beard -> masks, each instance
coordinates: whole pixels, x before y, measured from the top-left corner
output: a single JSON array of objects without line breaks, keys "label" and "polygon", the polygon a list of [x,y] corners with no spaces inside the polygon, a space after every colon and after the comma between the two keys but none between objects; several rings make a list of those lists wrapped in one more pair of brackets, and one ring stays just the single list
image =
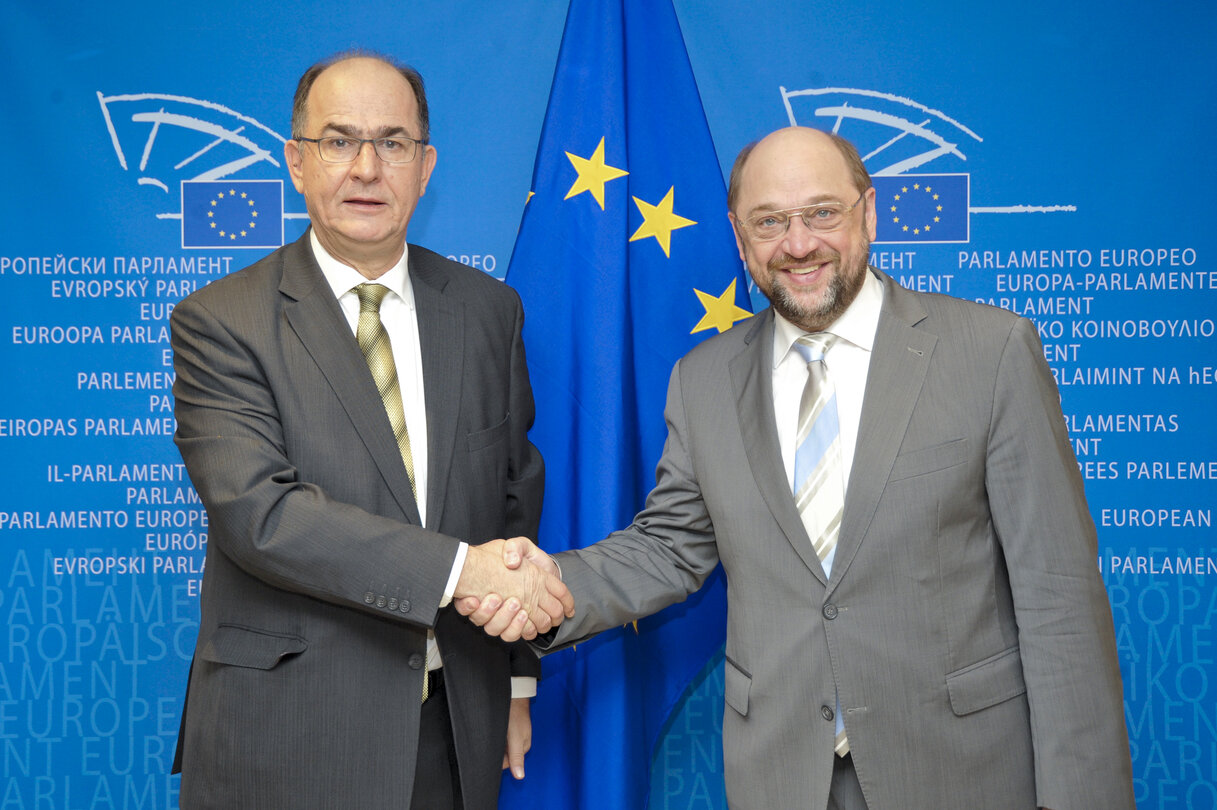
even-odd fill
[{"label": "beard", "polygon": [[[771,257],[767,264],[770,282],[769,289],[762,288],[774,309],[790,322],[808,331],[822,331],[842,315],[856,297],[864,282],[869,248],[868,243],[854,254],[859,257],[850,268],[842,266],[840,254],[835,250],[821,249],[799,259],[783,253]],[[809,300],[796,294],[782,282],[782,272],[789,268],[831,262],[831,276],[818,300]]]}]

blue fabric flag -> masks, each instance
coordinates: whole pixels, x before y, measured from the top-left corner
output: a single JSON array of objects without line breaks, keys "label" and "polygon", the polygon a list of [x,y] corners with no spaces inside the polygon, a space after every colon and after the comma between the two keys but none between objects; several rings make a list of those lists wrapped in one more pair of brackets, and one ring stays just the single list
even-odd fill
[{"label": "blue fabric flag", "polygon": [[281,180],[252,180],[186,181],[181,182],[182,206],[182,248],[259,248],[278,247],[283,244],[283,185]]},{"label": "blue fabric flag", "polygon": [[[750,315],[747,284],[726,214],[725,186],[671,0],[572,0],[535,163],[532,188],[506,278],[523,298],[526,316],[524,335],[538,414],[531,436],[547,464],[545,503],[539,541],[549,552],[588,545],[629,524],[650,490],[666,434],[663,412],[669,375],[675,361],[701,340]],[[501,807],[640,808],[646,804],[653,745],[688,683],[723,645],[726,591],[720,569],[699,592],[682,604],[549,657],[533,709],[533,743],[523,784],[506,778]]]},{"label": "blue fabric flag", "polygon": [[876,243],[963,243],[969,241],[969,174],[900,174],[887,176],[872,176],[872,182],[876,190],[876,207],[878,218]]}]

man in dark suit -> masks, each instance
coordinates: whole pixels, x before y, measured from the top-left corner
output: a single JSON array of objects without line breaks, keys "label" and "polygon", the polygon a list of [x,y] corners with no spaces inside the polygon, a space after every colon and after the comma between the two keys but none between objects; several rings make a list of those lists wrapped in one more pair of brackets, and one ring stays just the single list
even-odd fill
[{"label": "man in dark suit", "polygon": [[416,72],[378,57],[344,55],[312,67],[299,82],[285,157],[293,182],[305,199],[312,227],[300,240],[186,298],[172,314],[178,447],[208,513],[209,533],[199,632],[178,747],[182,808],[463,808],[494,808],[506,749],[518,777],[530,736],[527,699],[539,668],[531,650],[490,638],[446,606],[453,597],[501,593],[514,616],[507,637],[529,637],[559,621],[572,602],[559,580],[536,571],[507,571],[498,543],[469,545],[537,530],[543,487],[543,461],[525,436],[534,412],[521,339],[522,309],[515,293],[495,279],[406,242],[407,225],[435,166],[422,81]]},{"label": "man in dark suit", "polygon": [[[728,802],[734,808],[1001,810],[1133,810],[1131,768],[1111,613],[1097,567],[1097,541],[1054,384],[1033,324],[1004,310],[905,289],[867,264],[876,224],[875,192],[857,151],[841,139],[809,128],[779,130],[740,154],[732,173],[728,203],[741,257],[773,307],[695,348],[673,369],[666,412],[669,435],[648,502],[631,526],[595,545],[556,556],[579,613],[558,629],[550,650],[654,612],[696,590],[720,561],[729,581],[723,741]],[[463,600],[459,608],[494,632],[513,618]],[[548,567],[549,558],[514,540],[504,552]]]}]

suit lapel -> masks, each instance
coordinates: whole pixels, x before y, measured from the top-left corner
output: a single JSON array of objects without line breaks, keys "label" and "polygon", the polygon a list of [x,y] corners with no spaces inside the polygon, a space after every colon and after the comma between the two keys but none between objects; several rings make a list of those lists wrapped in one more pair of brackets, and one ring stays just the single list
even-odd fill
[{"label": "suit lapel", "polygon": [[769,308],[756,318],[745,340],[745,348],[728,363],[737,402],[737,413],[746,455],[758,488],[768,507],[794,549],[814,576],[824,583],[828,581],[800,517],[783,468],[781,451],[775,425],[772,378],[773,354],[773,311]]},{"label": "suit lapel", "polygon": [[307,233],[284,254],[284,269],[279,291],[289,299],[284,308],[285,315],[294,332],[319,368],[350,418],[367,451],[380,471],[383,479],[409,521],[418,524],[419,516],[384,407],[363,357],[337,302],[313,257]]},{"label": "suit lapel", "polygon": [[464,377],[464,305],[444,294],[448,280],[433,258],[419,250],[410,250],[409,269],[416,308],[422,363],[427,417],[428,471],[427,523],[434,528],[441,526],[447,486],[456,441],[460,410],[461,384]]},{"label": "suit lapel", "polygon": [[846,492],[844,513],[833,570],[833,582],[840,580],[865,536],[890,473],[924,383],[938,337],[914,326],[925,318],[925,313],[915,297],[884,274],[878,273],[884,284],[884,296],[868,374],[854,459]]}]

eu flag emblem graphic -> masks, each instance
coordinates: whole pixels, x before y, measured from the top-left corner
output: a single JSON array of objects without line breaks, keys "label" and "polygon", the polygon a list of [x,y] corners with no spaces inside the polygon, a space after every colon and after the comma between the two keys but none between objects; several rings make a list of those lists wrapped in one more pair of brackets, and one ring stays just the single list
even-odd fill
[{"label": "eu flag emblem graphic", "polygon": [[283,188],[280,180],[248,180],[244,181],[185,181],[181,183],[182,207],[182,248],[277,248],[283,244]]},{"label": "eu flag emblem graphic", "polygon": [[876,190],[877,232],[876,243],[961,243],[969,240],[968,206],[969,202],[969,174],[901,174],[888,176],[873,176],[872,182]]}]

